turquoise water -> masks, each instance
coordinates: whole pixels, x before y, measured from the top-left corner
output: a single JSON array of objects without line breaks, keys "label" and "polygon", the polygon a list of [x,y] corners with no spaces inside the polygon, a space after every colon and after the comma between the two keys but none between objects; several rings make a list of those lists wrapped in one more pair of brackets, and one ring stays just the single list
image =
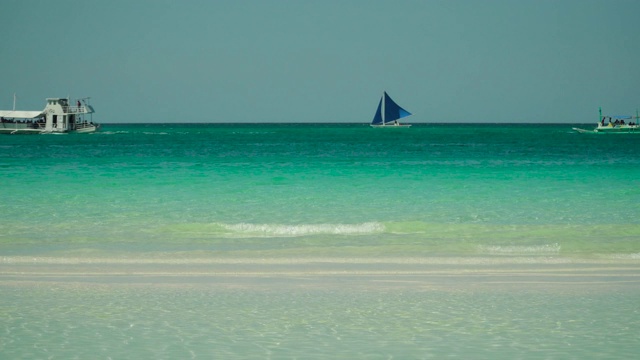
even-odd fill
[{"label": "turquoise water", "polygon": [[361,125],[106,125],[101,133],[84,135],[1,137],[2,214],[2,245],[6,252],[27,253],[84,247],[95,249],[157,250],[181,248],[185,250],[274,251],[296,248],[319,256],[324,251],[344,251],[340,247],[360,245],[386,252],[471,254],[501,247],[555,248],[565,254],[637,254],[640,248],[636,240],[640,233],[640,140],[632,135],[600,136],[573,133],[566,125],[424,125],[406,129],[374,129]]},{"label": "turquoise water", "polygon": [[233,359],[301,358],[440,359],[444,358],[475,359],[595,359],[610,358],[629,359],[637,356],[639,328],[637,297],[640,291],[629,293],[591,293],[512,291],[501,290],[485,291],[461,290],[455,291],[395,290],[360,291],[346,290],[227,290],[181,287],[156,289],[146,286],[84,286],[70,286],[11,288],[3,287],[2,321],[4,325],[0,351],[4,358],[50,358],[175,359],[208,358]]},{"label": "turquoise water", "polygon": [[638,348],[640,275],[640,136],[577,134],[567,125],[428,124],[405,129],[375,129],[359,124],[162,124],[107,125],[97,134],[0,136],[0,306],[0,358],[138,358],[497,358],[627,358]]}]

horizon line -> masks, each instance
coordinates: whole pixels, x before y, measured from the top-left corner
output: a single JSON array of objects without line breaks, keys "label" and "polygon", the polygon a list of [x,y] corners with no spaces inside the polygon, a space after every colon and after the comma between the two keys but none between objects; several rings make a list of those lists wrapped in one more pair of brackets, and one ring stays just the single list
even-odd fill
[{"label": "horizon line", "polygon": [[[349,122],[104,122],[106,123],[98,122],[101,125],[180,125],[259,125],[358,125],[369,126],[371,123]],[[545,122],[432,122],[406,123],[406,125],[573,125],[577,124],[588,125],[593,123],[597,123],[597,121],[592,122],[565,122],[561,123]]]}]

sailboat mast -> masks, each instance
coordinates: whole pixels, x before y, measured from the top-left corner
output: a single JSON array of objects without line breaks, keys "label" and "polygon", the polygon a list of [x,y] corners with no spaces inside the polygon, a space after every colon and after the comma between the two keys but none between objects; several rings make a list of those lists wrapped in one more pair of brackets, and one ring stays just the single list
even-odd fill
[{"label": "sailboat mast", "polygon": [[16,95],[14,92],[13,97],[13,111],[15,111],[16,103]]},{"label": "sailboat mast", "polygon": [[382,101],[381,111],[382,125],[385,126],[386,124],[386,92],[383,92]]}]

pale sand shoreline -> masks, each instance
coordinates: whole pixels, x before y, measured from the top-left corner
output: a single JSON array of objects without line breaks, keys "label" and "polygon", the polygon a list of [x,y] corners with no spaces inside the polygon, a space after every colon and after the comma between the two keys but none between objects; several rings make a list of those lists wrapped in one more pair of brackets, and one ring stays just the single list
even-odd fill
[{"label": "pale sand shoreline", "polygon": [[506,258],[462,257],[387,258],[274,258],[127,259],[32,257],[1,257],[0,262],[0,282],[1,286],[36,284],[92,284],[174,286],[204,286],[216,288],[273,289],[340,289],[382,290],[387,289],[461,289],[484,288],[570,289],[579,290],[640,289],[640,261],[633,259],[581,259],[554,257],[512,257]]}]

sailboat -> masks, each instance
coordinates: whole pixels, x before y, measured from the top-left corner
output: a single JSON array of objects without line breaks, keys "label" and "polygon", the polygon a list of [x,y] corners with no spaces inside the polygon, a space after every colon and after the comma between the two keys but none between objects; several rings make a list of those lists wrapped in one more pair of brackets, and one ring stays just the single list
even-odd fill
[{"label": "sailboat", "polygon": [[412,126],[407,124],[400,124],[398,120],[405,117],[412,115],[412,114],[401,107],[391,99],[389,95],[385,91],[380,101],[375,115],[371,123],[371,127],[402,127],[406,128]]}]

